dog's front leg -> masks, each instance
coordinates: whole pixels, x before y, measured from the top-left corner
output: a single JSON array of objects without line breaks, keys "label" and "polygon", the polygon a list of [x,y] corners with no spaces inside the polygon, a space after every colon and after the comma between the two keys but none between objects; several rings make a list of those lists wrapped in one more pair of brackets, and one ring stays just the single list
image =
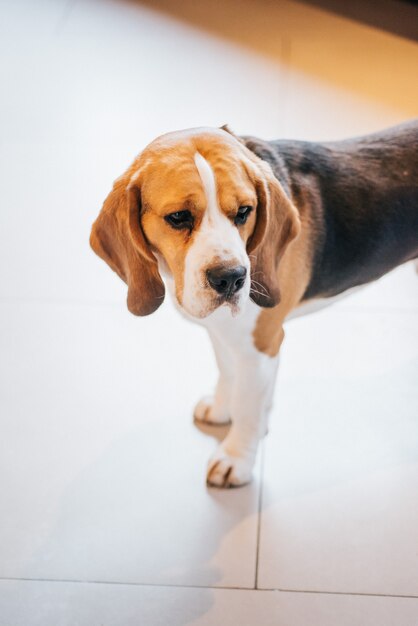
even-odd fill
[{"label": "dog's front leg", "polygon": [[230,422],[231,405],[231,392],[233,388],[235,375],[234,368],[234,360],[229,350],[213,333],[209,331],[213,346],[219,371],[219,378],[213,396],[205,396],[199,401],[194,410],[194,418],[199,421],[212,424],[222,425]]},{"label": "dog's front leg", "polygon": [[274,387],[279,357],[270,357],[255,350],[243,353],[238,350],[234,355],[235,359],[235,377],[231,392],[230,406],[232,425],[230,431],[209,462],[207,476],[208,484],[219,487],[229,487],[242,485],[250,482],[259,442],[266,432],[268,412],[270,408]]}]

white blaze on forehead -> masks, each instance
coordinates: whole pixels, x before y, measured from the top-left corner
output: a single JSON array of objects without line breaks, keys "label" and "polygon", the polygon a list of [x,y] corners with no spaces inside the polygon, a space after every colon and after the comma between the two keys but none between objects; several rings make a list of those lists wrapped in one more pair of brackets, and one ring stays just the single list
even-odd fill
[{"label": "white blaze on forehead", "polygon": [[[249,261],[244,244],[235,225],[222,211],[218,203],[215,174],[209,163],[200,153],[196,151],[194,161],[200,177],[206,201],[205,211],[199,227],[194,236],[194,240],[188,251],[185,260],[183,299],[182,304],[189,313],[198,317],[208,313],[213,303],[214,293],[206,284],[206,271],[214,262],[218,264],[223,262],[236,265],[242,265],[249,270]],[[249,279],[246,286],[240,293],[241,298],[248,297],[249,287]]]},{"label": "white blaze on forehead", "polygon": [[195,163],[201,179],[207,202],[206,215],[204,216],[210,220],[216,217],[216,215],[219,211],[218,207],[216,191],[216,185],[214,173],[211,167],[205,158],[197,151],[194,158]]},{"label": "white blaze on forehead", "polygon": [[202,221],[198,232],[195,239],[195,245],[198,245],[202,252],[210,253],[226,260],[230,257],[234,257],[238,262],[238,256],[241,257],[240,250],[243,246],[237,229],[230,219],[223,213],[218,203],[215,174],[209,162],[198,152],[195,153],[194,159],[202,184],[206,200],[206,205]]}]

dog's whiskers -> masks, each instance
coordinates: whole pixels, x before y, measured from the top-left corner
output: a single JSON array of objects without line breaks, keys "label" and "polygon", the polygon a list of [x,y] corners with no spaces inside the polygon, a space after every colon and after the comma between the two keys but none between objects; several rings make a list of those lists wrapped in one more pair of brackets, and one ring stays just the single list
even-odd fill
[{"label": "dog's whiskers", "polygon": [[268,295],[268,291],[265,286],[258,282],[254,280],[253,279],[251,284],[253,285],[253,284],[259,287],[259,288],[263,290],[265,295]]},{"label": "dog's whiskers", "polygon": [[263,293],[258,291],[258,290],[251,288],[250,291],[250,295],[253,294],[259,295],[263,297],[265,297],[269,294],[267,293]]},{"label": "dog's whiskers", "polygon": [[261,271],[253,272],[251,274],[252,277],[260,274],[263,276],[264,274],[264,272],[260,270]]}]

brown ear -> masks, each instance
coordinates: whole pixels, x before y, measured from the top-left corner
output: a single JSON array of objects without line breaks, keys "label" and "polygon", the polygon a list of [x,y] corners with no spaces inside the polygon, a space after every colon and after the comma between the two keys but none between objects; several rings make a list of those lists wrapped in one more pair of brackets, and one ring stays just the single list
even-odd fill
[{"label": "brown ear", "polygon": [[239,142],[240,144],[244,144],[245,145],[243,138],[235,134],[235,132],[230,128],[228,124],[225,124],[218,128],[226,132]]},{"label": "brown ear", "polygon": [[278,265],[288,245],[300,233],[300,222],[297,209],[290,200],[268,165],[262,162],[259,166],[261,167],[261,174],[256,180],[256,187],[258,202],[255,228],[247,243],[247,251],[250,257],[251,265],[251,299],[258,305],[264,307],[275,307],[280,301],[280,294],[278,282]]},{"label": "brown ear", "polygon": [[223,130],[228,133],[236,137],[235,133],[231,130],[228,124],[224,124],[219,128],[222,130]]},{"label": "brown ear", "polygon": [[158,270],[157,262],[146,241],[140,222],[141,205],[140,200],[140,190],[136,183],[130,184],[128,177],[124,176],[115,182],[112,190],[104,202],[102,209],[92,228],[90,242],[92,249],[128,284],[128,293],[127,302],[128,308],[133,314],[143,316],[154,312],[164,301],[165,289]]}]

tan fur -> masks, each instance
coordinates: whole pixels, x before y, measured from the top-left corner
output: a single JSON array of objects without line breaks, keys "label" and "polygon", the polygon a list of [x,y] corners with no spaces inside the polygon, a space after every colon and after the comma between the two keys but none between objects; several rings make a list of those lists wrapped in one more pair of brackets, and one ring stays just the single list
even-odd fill
[{"label": "tan fur", "polygon": [[128,298],[127,302],[129,310],[136,315],[146,315],[153,312],[164,299],[165,289],[159,274],[156,261],[150,251],[138,219],[137,212],[139,191],[137,187],[129,184],[135,165],[134,163],[123,176],[115,182],[113,189],[106,199],[101,212],[93,225],[90,239],[90,243],[93,249],[128,285]]},{"label": "tan fur", "polygon": [[[250,255],[255,292],[253,299],[265,306],[271,306],[279,297],[276,281],[276,273],[278,262],[288,242],[296,236],[298,229],[297,214],[268,165],[253,154],[231,132],[220,129],[196,130],[165,134],[151,143],[115,183],[92,229],[91,246],[128,285],[128,307],[133,314],[145,315],[155,311],[164,299],[164,288],[154,253],[160,258],[174,279],[177,299],[182,304],[185,257],[202,220],[206,207],[206,198],[194,160],[197,151],[208,161],[214,172],[219,206],[226,216],[233,220],[239,206],[250,205],[256,208],[239,231]],[[175,230],[163,219],[168,213],[189,209],[194,216],[194,228],[191,234],[186,230]],[[268,304],[264,303],[268,291]]]},{"label": "tan fur", "polygon": [[[115,183],[92,229],[91,246],[128,285],[128,309],[136,315],[145,315],[154,311],[164,300],[164,286],[158,271],[155,253],[174,280],[177,299],[181,306],[184,286],[185,257],[202,220],[206,206],[206,197],[193,159],[197,151],[208,161],[214,171],[217,188],[218,204],[227,217],[233,219],[239,205],[257,206],[246,223],[240,230],[240,234],[246,244],[251,263],[252,297],[259,304],[264,307],[259,316],[253,334],[255,347],[261,352],[273,356],[277,354],[284,336],[282,324],[289,312],[298,304],[309,281],[311,257],[308,214],[301,205],[301,216],[291,200],[286,195],[268,164],[257,157],[227,128],[208,131],[186,131],[164,135],[151,143]],[[187,209],[191,211],[195,221],[193,231],[175,230],[163,219],[166,214]],[[300,217],[304,226],[300,236]]]},{"label": "tan fur", "polygon": [[280,287],[280,303],[273,308],[262,310],[259,315],[253,332],[254,344],[258,350],[272,357],[278,353],[284,338],[283,322],[288,315],[300,302],[309,282],[312,255],[312,251],[308,216],[302,214],[301,218],[302,226],[300,234],[294,241],[290,243],[283,257],[277,272],[277,283]]}]

